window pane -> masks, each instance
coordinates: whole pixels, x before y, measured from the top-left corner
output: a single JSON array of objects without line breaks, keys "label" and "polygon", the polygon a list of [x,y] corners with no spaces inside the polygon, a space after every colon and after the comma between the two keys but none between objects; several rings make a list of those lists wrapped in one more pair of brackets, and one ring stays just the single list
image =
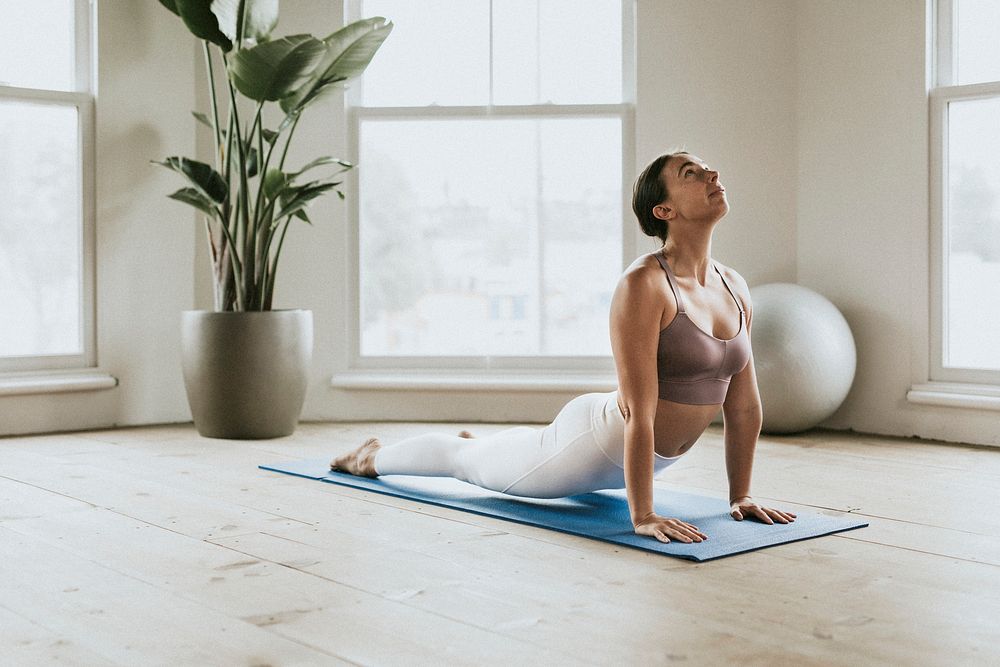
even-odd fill
[{"label": "window pane", "polygon": [[383,16],[393,21],[394,28],[358,85],[363,85],[363,104],[367,106],[482,105],[489,103],[489,0],[364,0],[362,10],[363,16]]},{"label": "window pane", "polygon": [[75,90],[75,49],[74,0],[2,0],[3,19],[0,23],[0,85],[68,91]]},{"label": "window pane", "polygon": [[948,367],[1000,369],[1000,277],[1000,163],[996,160],[1000,152],[1000,128],[997,123],[1000,113],[1000,98],[949,103],[948,113],[948,142],[947,243],[944,365]]},{"label": "window pane", "polygon": [[360,135],[361,354],[366,355],[498,356],[563,355],[610,355],[608,309],[621,264],[621,124],[618,118],[576,119],[365,120]]},{"label": "window pane", "polygon": [[493,4],[494,38],[494,103],[499,104],[536,104],[543,103],[574,104],[621,103],[622,97],[621,0],[496,0]]},{"label": "window pane", "polygon": [[1000,39],[997,34],[1000,30],[1000,3],[995,0],[955,0],[957,12],[954,55],[957,62],[958,84],[966,84],[1000,80]]},{"label": "window pane", "polygon": [[81,222],[78,122],[76,108],[5,101],[0,104],[0,178],[0,301],[0,356],[82,354],[80,311],[81,287]]}]

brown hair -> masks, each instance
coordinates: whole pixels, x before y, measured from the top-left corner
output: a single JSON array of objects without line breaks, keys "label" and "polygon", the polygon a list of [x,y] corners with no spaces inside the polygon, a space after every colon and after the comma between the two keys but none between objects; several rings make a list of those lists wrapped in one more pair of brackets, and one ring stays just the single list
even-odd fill
[{"label": "brown hair", "polygon": [[666,221],[660,219],[653,215],[652,209],[667,199],[668,195],[666,184],[662,176],[662,171],[669,160],[679,154],[687,152],[679,150],[658,157],[649,164],[637,178],[633,190],[632,207],[642,230],[646,235],[658,237],[665,244],[668,233],[668,225]]}]

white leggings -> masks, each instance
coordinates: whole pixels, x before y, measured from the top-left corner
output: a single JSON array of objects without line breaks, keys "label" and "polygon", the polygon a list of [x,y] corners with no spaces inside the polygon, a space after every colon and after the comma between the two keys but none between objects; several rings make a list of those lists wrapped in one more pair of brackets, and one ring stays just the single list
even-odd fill
[{"label": "white leggings", "polygon": [[[618,390],[606,393],[589,393],[574,398],[562,408],[552,423],[544,427],[514,427],[483,437],[468,439],[455,435],[433,433],[412,437],[382,448],[377,452],[374,464],[378,475],[402,474],[407,475],[453,477],[488,489],[513,495],[540,498],[556,498],[600,490],[625,488],[623,465],[625,421],[618,406]],[[681,457],[663,457],[654,453],[654,475]]]}]

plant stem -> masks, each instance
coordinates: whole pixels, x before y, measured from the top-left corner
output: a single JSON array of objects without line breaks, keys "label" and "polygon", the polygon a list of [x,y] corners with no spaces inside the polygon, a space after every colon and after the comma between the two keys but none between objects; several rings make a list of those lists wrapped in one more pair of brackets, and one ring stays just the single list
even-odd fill
[{"label": "plant stem", "polygon": [[215,146],[216,170],[221,169],[222,159],[222,144],[219,126],[219,119],[217,98],[216,94],[214,73],[211,59],[209,42],[206,39],[203,43],[206,65],[209,82],[210,94],[213,116],[213,128],[215,136]]},{"label": "plant stem", "polygon": [[[236,291],[236,309],[241,311],[244,310],[245,301],[245,297],[242,291],[241,279],[242,269],[240,259],[234,249],[238,247],[233,239],[227,226],[223,225],[222,230],[228,240],[230,250],[229,254],[234,274],[234,280]],[[222,211],[216,208],[217,215],[221,215]]]},{"label": "plant stem", "polygon": [[293,123],[288,135],[282,155],[278,168],[283,170],[283,168],[289,147],[296,128],[301,117],[300,115],[297,115],[295,120]]},{"label": "plant stem", "polygon": [[[217,242],[215,233],[212,229],[211,218],[206,217],[205,222],[207,235],[211,253],[213,284],[213,304],[216,311],[222,310],[224,306],[223,302],[226,286],[218,283],[224,273],[219,265],[220,259],[225,257],[225,251],[226,237],[220,234]],[[219,122],[219,115],[214,73],[211,55],[210,43],[204,39],[203,46],[206,69],[208,78],[213,118],[214,146],[214,154],[216,170],[220,170],[224,157]],[[220,225],[225,227],[227,219],[224,215],[220,215]]]},{"label": "plant stem", "polygon": [[[235,254],[238,258],[238,246],[232,243],[232,236],[238,235],[239,229],[238,218],[233,213],[233,203],[231,173],[232,157],[232,146],[234,134],[235,121],[232,106],[227,110],[227,123],[226,144],[224,152],[224,179],[227,189],[227,195],[222,207],[223,214],[221,221],[224,228],[224,238],[229,244],[228,250],[224,247],[222,257],[228,254],[232,258]],[[238,283],[237,272],[227,274],[220,269],[219,278],[224,284],[224,294],[228,293],[231,281],[237,309],[242,310],[241,293],[241,288]],[[228,63],[224,53],[222,59],[225,67]],[[228,304],[224,296],[224,307]]]},{"label": "plant stem", "polygon": [[205,228],[210,249],[211,274],[213,278],[213,306],[215,311],[221,310],[221,289],[215,280],[218,269],[218,256],[211,226],[211,218],[208,216],[204,216]]},{"label": "plant stem", "polygon": [[276,275],[277,266],[280,255],[287,230],[292,218],[288,215],[285,219],[278,245],[275,253],[270,274],[270,280],[265,287],[265,293],[264,298],[266,303],[271,304],[274,282]]},{"label": "plant stem", "polygon": [[252,249],[253,257],[253,280],[255,287],[255,293],[259,293],[261,267],[260,266],[260,232],[262,224],[261,207],[261,200],[263,192],[263,180],[262,163],[263,157],[262,122],[261,114],[264,102],[260,101],[257,106],[254,124],[248,136],[248,143],[253,143],[255,129],[258,143],[258,162],[257,166],[258,184],[257,193],[254,208],[253,231],[253,245]]},{"label": "plant stem", "polygon": [[[239,164],[238,162],[240,182],[238,190],[240,210],[239,214],[244,232],[244,244],[251,237],[249,201],[248,194],[247,163],[246,152],[242,135],[239,130],[240,126],[235,89],[230,79],[228,84],[230,99],[230,106],[237,131],[240,135],[236,141],[239,157]],[[252,286],[248,273],[252,273],[252,267],[247,271],[246,262],[249,258],[244,247],[243,263],[243,303],[240,309],[242,310],[251,302],[255,300],[251,292]]]}]

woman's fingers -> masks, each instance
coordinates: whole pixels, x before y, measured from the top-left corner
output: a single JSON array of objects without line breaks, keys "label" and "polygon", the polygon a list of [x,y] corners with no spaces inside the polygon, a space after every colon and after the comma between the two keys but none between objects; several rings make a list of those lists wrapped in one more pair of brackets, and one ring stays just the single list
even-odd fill
[{"label": "woman's fingers", "polygon": [[773,525],[775,522],[784,524],[793,522],[796,518],[796,514],[775,509],[764,507],[751,502],[743,502],[741,503],[733,503],[731,510],[731,516],[737,520],[741,520],[747,517],[752,517],[757,519],[766,524]]},{"label": "woman's fingers", "polygon": [[707,539],[708,536],[696,530],[686,529],[682,527],[675,527],[671,529],[667,529],[678,539],[680,539],[686,542],[699,542]]},{"label": "woman's fingers", "polygon": [[700,539],[696,539],[680,533],[679,531],[671,531],[671,533],[674,537],[680,541],[687,543],[691,543],[695,541],[701,541]]},{"label": "woman's fingers", "polygon": [[678,522],[682,529],[686,530],[691,536],[696,536],[702,539],[708,539],[708,536],[699,530],[697,526],[678,520]]},{"label": "woman's fingers", "polygon": [[773,519],[775,519],[780,523],[789,523],[795,520],[786,513],[779,510],[767,509]]},{"label": "woman's fingers", "polygon": [[677,519],[665,519],[661,517],[656,517],[645,521],[636,526],[636,533],[653,537],[661,542],[668,543],[673,539],[687,543],[698,542],[708,539],[707,535],[698,530],[696,526]]}]

